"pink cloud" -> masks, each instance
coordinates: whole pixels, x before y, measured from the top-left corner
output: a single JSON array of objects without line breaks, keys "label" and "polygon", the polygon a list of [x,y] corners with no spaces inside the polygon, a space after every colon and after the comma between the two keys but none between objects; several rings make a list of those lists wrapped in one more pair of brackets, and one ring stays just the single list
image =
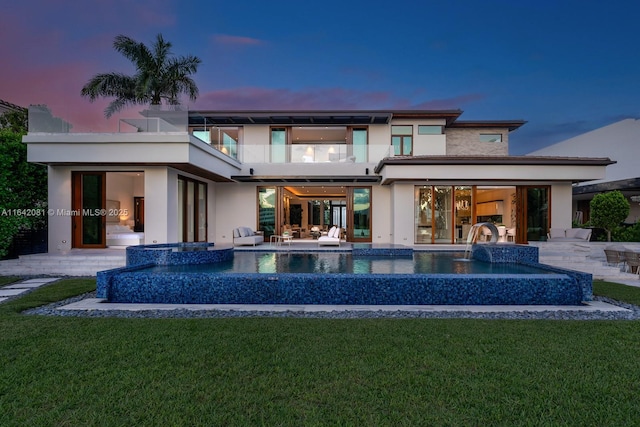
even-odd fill
[{"label": "pink cloud", "polygon": [[342,88],[312,89],[297,91],[286,89],[272,89],[252,87],[239,88],[214,91],[202,94],[195,103],[194,108],[203,109],[230,110],[239,110],[246,109],[263,110],[346,109],[456,109],[485,98],[479,94],[471,94],[450,98],[423,101],[416,103],[407,98],[399,97],[385,91],[367,92]]},{"label": "pink cloud", "polygon": [[228,35],[226,34],[218,34],[211,36],[214,43],[225,45],[242,45],[246,46],[255,45],[259,45],[264,44],[264,41],[257,39],[249,37]]}]

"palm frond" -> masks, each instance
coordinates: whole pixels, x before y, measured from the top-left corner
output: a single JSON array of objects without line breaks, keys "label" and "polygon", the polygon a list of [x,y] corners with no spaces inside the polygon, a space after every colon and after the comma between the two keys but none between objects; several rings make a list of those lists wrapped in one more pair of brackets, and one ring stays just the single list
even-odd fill
[{"label": "palm frond", "polygon": [[170,105],[180,105],[179,96],[186,93],[192,101],[198,96],[198,89],[194,81],[190,76],[196,73],[201,60],[193,55],[173,57],[171,50],[172,44],[164,39],[159,33],[150,50],[146,45],[123,35],[116,36],[114,43],[114,49],[133,62],[136,68],[136,72],[132,77],[121,73],[108,73],[95,75],[81,90],[81,96],[88,96],[91,102],[100,97],[116,97],[105,110],[105,116],[109,117],[129,105],[149,103],[153,105],[160,105],[164,101]]}]

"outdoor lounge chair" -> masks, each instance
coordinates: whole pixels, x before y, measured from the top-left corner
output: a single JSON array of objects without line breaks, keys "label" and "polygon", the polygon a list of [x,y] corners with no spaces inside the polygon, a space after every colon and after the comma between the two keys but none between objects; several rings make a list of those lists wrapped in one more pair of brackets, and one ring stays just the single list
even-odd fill
[{"label": "outdoor lounge chair", "polygon": [[625,261],[628,267],[630,272],[640,275],[640,253],[628,250],[624,252]]},{"label": "outdoor lounge chair", "polygon": [[333,226],[326,235],[320,236],[318,239],[318,245],[320,246],[333,245],[340,246],[340,242],[341,228]]}]

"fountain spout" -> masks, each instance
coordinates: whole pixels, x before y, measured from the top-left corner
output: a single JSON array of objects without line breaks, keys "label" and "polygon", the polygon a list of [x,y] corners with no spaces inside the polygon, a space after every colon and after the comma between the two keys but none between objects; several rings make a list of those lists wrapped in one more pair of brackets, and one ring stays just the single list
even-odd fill
[{"label": "fountain spout", "polygon": [[486,227],[490,230],[491,234],[490,243],[496,243],[498,240],[498,230],[496,226],[492,223],[488,222],[481,222],[473,225],[470,229],[467,237],[467,241],[465,251],[465,258],[468,259],[471,255],[472,245],[478,241],[482,227]]}]

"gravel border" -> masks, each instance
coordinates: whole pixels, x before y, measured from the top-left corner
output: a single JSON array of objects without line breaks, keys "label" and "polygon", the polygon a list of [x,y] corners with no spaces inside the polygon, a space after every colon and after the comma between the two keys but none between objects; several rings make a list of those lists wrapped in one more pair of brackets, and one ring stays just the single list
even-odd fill
[{"label": "gravel border", "polygon": [[587,312],[563,310],[499,312],[487,312],[481,313],[466,311],[426,311],[422,312],[410,311],[343,311],[319,312],[287,311],[283,312],[263,311],[211,310],[188,310],[184,309],[166,310],[143,310],[139,311],[117,310],[64,310],[59,307],[88,298],[95,298],[95,291],[61,301],[27,310],[21,313],[28,315],[60,316],[67,317],[120,318],[240,318],[263,317],[296,318],[352,319],[367,318],[445,318],[502,319],[525,320],[539,319],[546,320],[640,320],[640,307],[603,297],[594,297],[594,301],[599,301],[625,308],[631,310],[627,312],[613,311],[593,311]]}]

